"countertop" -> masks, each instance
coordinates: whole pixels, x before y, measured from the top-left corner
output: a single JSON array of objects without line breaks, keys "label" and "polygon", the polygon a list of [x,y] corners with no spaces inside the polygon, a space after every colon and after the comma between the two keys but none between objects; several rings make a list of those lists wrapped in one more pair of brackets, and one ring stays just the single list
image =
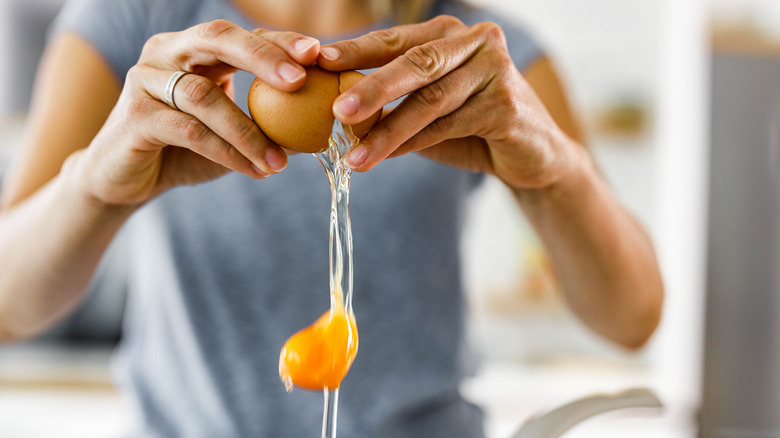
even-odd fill
[{"label": "countertop", "polygon": [[[67,438],[118,437],[128,424],[129,416],[127,406],[111,385],[109,369],[111,350],[105,347],[73,347],[44,344],[30,344],[15,346],[0,346],[0,435],[4,438],[27,438],[50,437]],[[643,370],[629,365],[577,360],[561,360],[521,366],[508,363],[492,363],[483,365],[474,377],[463,383],[462,392],[468,398],[483,407],[486,413],[486,430],[488,438],[508,438],[512,432],[534,416],[581,397],[598,393],[619,391],[640,386],[648,386]],[[601,415],[583,423],[564,435],[569,438],[652,437],[677,438],[692,438],[696,436],[692,409],[672,403],[662,413],[655,410],[629,410]]]}]

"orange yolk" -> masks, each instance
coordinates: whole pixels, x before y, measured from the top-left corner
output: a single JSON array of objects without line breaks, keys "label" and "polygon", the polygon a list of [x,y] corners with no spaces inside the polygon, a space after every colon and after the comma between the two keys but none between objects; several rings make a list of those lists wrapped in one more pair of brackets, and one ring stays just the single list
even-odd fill
[{"label": "orange yolk", "polygon": [[290,391],[294,385],[304,389],[313,390],[334,389],[339,387],[341,381],[347,373],[355,357],[358,347],[358,335],[354,315],[350,312],[348,316],[343,306],[338,306],[325,313],[311,325],[295,334],[287,340],[281,351],[279,366],[280,377]]}]

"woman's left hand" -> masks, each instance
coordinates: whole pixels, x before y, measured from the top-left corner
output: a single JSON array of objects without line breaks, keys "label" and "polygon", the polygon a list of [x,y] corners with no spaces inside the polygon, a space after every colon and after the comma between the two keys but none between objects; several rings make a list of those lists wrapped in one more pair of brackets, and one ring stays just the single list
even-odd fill
[{"label": "woman's left hand", "polygon": [[346,157],[347,163],[358,172],[370,169],[384,159],[415,151],[438,162],[460,168],[494,174],[510,186],[518,189],[547,187],[560,180],[571,166],[576,143],[561,131],[509,56],[503,31],[494,23],[479,23],[469,27],[452,16],[440,16],[424,23],[401,26],[373,32],[361,37],[324,46],[317,63],[329,70],[379,68],[361,80],[338,98],[334,104],[334,113],[344,123],[357,123],[387,104],[408,93],[407,98],[384,118]]}]

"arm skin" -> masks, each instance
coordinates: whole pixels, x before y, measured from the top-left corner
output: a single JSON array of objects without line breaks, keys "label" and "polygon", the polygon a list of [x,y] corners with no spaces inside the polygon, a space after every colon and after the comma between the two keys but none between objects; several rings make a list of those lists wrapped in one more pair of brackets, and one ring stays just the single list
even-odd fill
[{"label": "arm skin", "polygon": [[530,190],[511,188],[516,198],[547,248],[552,259],[566,299],[571,307],[587,325],[613,341],[630,348],[637,348],[645,343],[660,321],[663,296],[663,286],[652,243],[641,226],[616,200],[595,167],[591,157],[583,147],[583,136],[568,107],[562,87],[553,68],[548,60],[540,59],[523,72],[525,79],[534,90],[560,128],[570,138],[561,138],[561,142],[572,142],[571,149],[581,157],[566,178],[549,188]]},{"label": "arm skin", "polygon": [[[132,209],[105,205],[90,195],[84,187],[75,159],[63,164],[69,155],[87,146],[102,125],[119,96],[121,88],[103,59],[82,40],[69,35],[55,40],[44,56],[26,129],[24,144],[4,184],[0,206],[0,264],[4,269],[4,275],[0,276],[0,341],[20,340],[39,333],[74,308],[82,296],[105,249]],[[94,90],[94,96],[88,100],[73,94],[86,89]],[[66,87],[57,86],[64,83],[72,85]]]},{"label": "arm skin", "polygon": [[595,332],[627,348],[637,348],[645,344],[659,323],[663,298],[663,286],[651,242],[642,228],[612,195],[597,171],[584,143],[580,129],[570,111],[558,77],[547,59],[539,59],[520,74],[509,57],[503,32],[493,22],[466,26],[454,17],[441,16],[424,23],[396,27],[322,47],[319,63],[330,70],[380,67],[358,82],[334,102],[334,112],[343,123],[355,123],[398,97],[409,94],[405,101],[389,114],[344,158],[355,171],[367,171],[386,158],[413,152],[450,166],[493,174],[509,186],[547,248],[556,269],[567,302],[576,315]]}]

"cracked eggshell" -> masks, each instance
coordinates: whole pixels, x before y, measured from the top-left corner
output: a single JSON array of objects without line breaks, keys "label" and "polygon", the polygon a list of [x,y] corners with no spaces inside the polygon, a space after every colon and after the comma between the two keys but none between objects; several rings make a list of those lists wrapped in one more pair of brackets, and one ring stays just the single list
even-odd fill
[{"label": "cracked eggshell", "polygon": [[[328,141],[335,118],[332,109],[332,104],[339,94],[352,86],[365,75],[356,71],[332,72],[313,66],[306,68],[306,80],[302,88],[294,92],[287,92],[278,90],[256,78],[250,88],[248,99],[249,112],[255,122],[269,139],[280,146],[293,151],[309,153],[319,152],[328,148]],[[381,117],[381,109],[366,120],[349,127],[355,137],[363,138]]]}]

